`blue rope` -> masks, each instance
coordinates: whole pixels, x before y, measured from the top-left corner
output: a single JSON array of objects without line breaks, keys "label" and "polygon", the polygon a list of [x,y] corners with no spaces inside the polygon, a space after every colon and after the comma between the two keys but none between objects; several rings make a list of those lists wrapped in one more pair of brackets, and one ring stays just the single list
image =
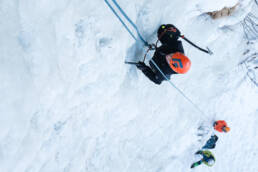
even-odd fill
[{"label": "blue rope", "polygon": [[[131,25],[133,26],[137,33],[140,39],[144,44],[146,46],[148,46],[148,42],[144,40],[139,31],[138,28],[127,15],[119,5],[116,1],[117,0],[112,0],[112,1],[118,9]],[[136,38],[125,23],[123,21],[121,18],[110,4],[107,0],[104,0],[109,7],[116,16],[120,21],[126,29],[135,40],[137,40]]]},{"label": "blue rope", "polygon": [[193,101],[189,98],[178,88],[170,81],[162,71],[157,65],[152,58],[151,60],[150,60],[159,71],[162,75],[175,89],[186,99],[200,112],[204,115],[206,116],[206,115]]},{"label": "blue rope", "polygon": [[116,6],[127,20],[128,20],[135,29],[138,35],[142,41],[146,46],[148,45],[147,41],[144,40],[139,31],[138,28],[127,15],[122,9],[116,1],[117,0],[112,0]]},{"label": "blue rope", "polygon": [[120,21],[129,33],[136,41],[137,39],[130,30],[127,26],[119,16],[110,4],[107,0],[104,0],[109,7],[116,16]]}]

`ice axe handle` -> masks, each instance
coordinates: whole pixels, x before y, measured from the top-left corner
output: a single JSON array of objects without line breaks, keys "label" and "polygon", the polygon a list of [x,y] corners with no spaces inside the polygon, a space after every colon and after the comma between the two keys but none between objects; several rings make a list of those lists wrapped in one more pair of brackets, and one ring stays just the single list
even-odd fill
[{"label": "ice axe handle", "polygon": [[210,55],[214,54],[213,53],[207,46],[207,50],[204,49],[196,45],[185,37],[186,36],[182,35],[180,37],[193,46],[201,51],[202,51]]},{"label": "ice axe handle", "polygon": [[125,64],[136,65],[139,63],[137,62],[133,62],[125,61]]}]

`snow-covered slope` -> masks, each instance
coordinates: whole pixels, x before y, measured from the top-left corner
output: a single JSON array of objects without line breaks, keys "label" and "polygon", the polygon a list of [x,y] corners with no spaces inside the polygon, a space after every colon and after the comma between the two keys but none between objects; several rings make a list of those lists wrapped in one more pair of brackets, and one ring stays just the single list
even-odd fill
[{"label": "snow-covered slope", "polygon": [[[208,46],[214,52],[213,56],[206,55],[183,41],[186,54],[192,61],[192,68],[188,74],[172,76],[171,80],[204,111],[205,115],[201,114],[166,81],[159,86],[152,83],[133,66],[124,65],[124,59],[141,60],[146,50],[133,40],[103,1],[62,0],[25,0],[21,1],[11,0],[0,0],[0,7],[0,119],[0,172],[83,172],[147,172],[190,171],[190,165],[195,160],[194,153],[202,146],[205,139],[197,137],[199,124],[204,125],[208,130],[212,130],[211,124],[213,120],[222,119],[226,120],[231,128],[231,132],[227,134],[218,134],[219,138],[216,149],[212,150],[216,158],[216,163],[212,168],[202,165],[193,171],[254,172],[258,171],[258,142],[258,89],[247,76],[247,69],[238,64],[246,58],[244,54],[248,48],[253,52],[258,52],[257,40],[254,40],[252,46],[248,45],[240,23],[251,10],[257,15],[257,7],[252,0],[242,0],[236,13],[232,16],[214,21],[203,13],[236,4],[236,0],[210,2],[203,0],[187,2],[179,0],[146,0],[142,1],[132,0],[118,0],[118,2],[136,24],[143,35],[149,42],[156,42],[156,31],[160,24],[171,23],[177,26],[186,37],[203,47]],[[151,52],[147,58],[151,58]]]}]

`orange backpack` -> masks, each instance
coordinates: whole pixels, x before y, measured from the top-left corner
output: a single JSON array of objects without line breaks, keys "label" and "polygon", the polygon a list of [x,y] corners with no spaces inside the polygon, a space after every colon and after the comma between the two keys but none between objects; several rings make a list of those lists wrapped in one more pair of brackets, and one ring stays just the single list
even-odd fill
[{"label": "orange backpack", "polygon": [[188,72],[191,66],[191,62],[188,57],[187,57],[183,54],[179,52],[175,52],[177,53],[170,54],[166,56],[166,59],[168,63],[172,70],[176,72],[176,73],[183,74]]}]

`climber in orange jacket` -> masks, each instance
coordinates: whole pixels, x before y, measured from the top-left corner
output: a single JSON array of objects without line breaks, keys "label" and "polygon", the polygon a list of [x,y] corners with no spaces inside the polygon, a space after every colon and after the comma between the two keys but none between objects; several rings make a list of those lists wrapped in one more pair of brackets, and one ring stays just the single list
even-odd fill
[{"label": "climber in orange jacket", "polygon": [[227,125],[227,123],[223,120],[217,120],[219,121],[215,121],[213,125],[214,129],[218,131],[219,132],[225,132],[226,133],[230,131],[230,129]]}]

